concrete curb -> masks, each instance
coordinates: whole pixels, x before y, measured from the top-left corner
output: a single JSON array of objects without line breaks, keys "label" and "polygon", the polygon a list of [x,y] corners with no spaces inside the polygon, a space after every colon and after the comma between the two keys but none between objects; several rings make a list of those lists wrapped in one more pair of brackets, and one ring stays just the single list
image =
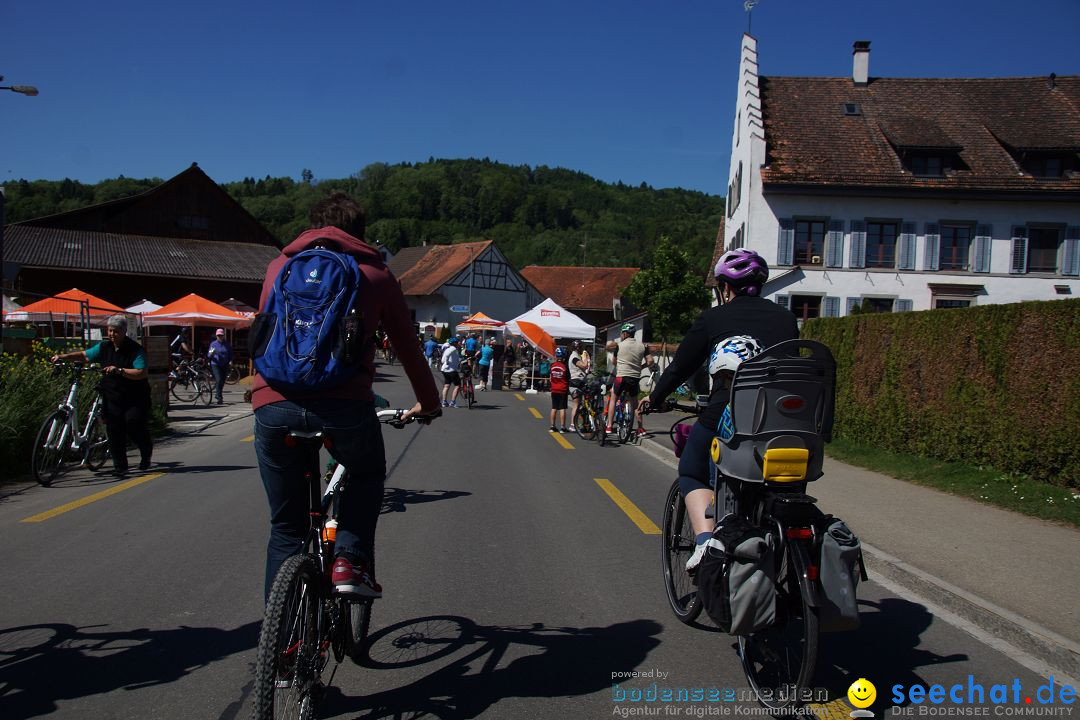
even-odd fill
[{"label": "concrete curb", "polygon": [[[1080,644],[1035,623],[1015,613],[917,568],[863,541],[862,546],[871,580],[880,581],[889,589],[898,588],[910,593],[909,599],[927,604],[932,613],[985,641],[1030,669],[1054,674],[1055,682],[1064,682],[1076,686],[1076,678],[1080,678]],[[677,468],[677,459],[667,446],[651,439],[643,439],[638,447],[644,452],[672,468]]]}]

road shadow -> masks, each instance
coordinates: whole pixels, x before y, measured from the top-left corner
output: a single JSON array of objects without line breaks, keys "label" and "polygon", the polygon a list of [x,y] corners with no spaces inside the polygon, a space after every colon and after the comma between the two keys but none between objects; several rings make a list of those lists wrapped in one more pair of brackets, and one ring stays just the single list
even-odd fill
[{"label": "road shadow", "polygon": [[228,472],[257,469],[257,465],[195,465],[174,461],[168,462],[156,463],[146,472],[167,472],[171,474],[195,474],[215,472]]},{"label": "road shadow", "polygon": [[889,597],[878,601],[860,600],[860,629],[851,632],[823,633],[819,641],[819,658],[814,686],[829,690],[830,698],[845,697],[853,678],[865,677],[870,678],[887,677],[891,683],[902,684],[909,687],[915,684],[927,684],[917,670],[922,667],[969,661],[969,655],[962,653],[940,655],[932,650],[921,647],[921,636],[932,624],[934,617],[923,605],[899,598]]},{"label": "road shadow", "polygon": [[407,506],[447,500],[472,495],[465,491],[441,490],[414,490],[386,487],[384,491],[384,495],[380,514],[406,512]]},{"label": "road shadow", "polygon": [[449,719],[478,717],[503,699],[513,697],[537,697],[560,698],[585,696],[611,687],[611,672],[638,668],[657,645],[662,626],[653,620],[638,620],[601,627],[548,627],[540,623],[520,626],[482,626],[457,616],[433,616],[402,622],[379,631],[370,638],[366,666],[385,669],[416,666],[437,661],[441,665],[422,678],[407,685],[363,697],[346,697],[334,686],[328,691],[325,701],[326,715],[346,714],[356,718],[399,718],[428,716]]},{"label": "road shadow", "polygon": [[130,690],[171,683],[197,669],[235,653],[248,651],[257,644],[260,622],[252,622],[230,630],[208,627],[180,627],[163,630],[138,629],[117,631],[102,630],[103,625],[80,628],[67,624],[41,624],[0,630],[0,702],[5,720],[20,720],[46,714],[58,710],[58,702],[120,690]]}]

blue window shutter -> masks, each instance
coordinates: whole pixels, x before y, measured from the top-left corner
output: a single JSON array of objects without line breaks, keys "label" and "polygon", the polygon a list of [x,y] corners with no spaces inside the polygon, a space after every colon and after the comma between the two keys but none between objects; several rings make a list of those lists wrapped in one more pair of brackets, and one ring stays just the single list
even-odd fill
[{"label": "blue window shutter", "polygon": [[925,228],[924,257],[923,270],[930,271],[935,271],[939,270],[940,264],[940,231],[937,223],[926,223]]},{"label": "blue window shutter", "polygon": [[861,306],[862,301],[861,297],[847,297],[847,315],[849,316],[854,314],[854,309]]},{"label": "blue window shutter", "polygon": [[913,310],[913,300],[909,299],[896,299],[894,306],[894,312],[908,312]]},{"label": "blue window shutter", "polygon": [[794,254],[794,221],[789,218],[784,218],[779,221],[780,225],[779,230],[777,258],[777,265],[792,265]]},{"label": "blue window shutter", "polygon": [[913,223],[902,223],[899,241],[899,270],[914,270],[916,261],[916,225]]},{"label": "blue window shutter", "polygon": [[829,222],[829,228],[826,239],[825,250],[825,267],[843,267],[844,223],[842,220],[833,220]]},{"label": "blue window shutter", "polygon": [[1076,226],[1069,226],[1066,230],[1066,235],[1064,243],[1062,270],[1063,275],[1075,276],[1080,275],[1080,227]]},{"label": "blue window shutter", "polygon": [[1011,245],[1011,252],[1010,273],[1017,274],[1022,274],[1027,272],[1027,260],[1028,240],[1026,227],[1022,226],[1013,226],[1012,230]]},{"label": "blue window shutter", "polygon": [[851,241],[850,250],[849,267],[854,268],[865,268],[866,226],[865,221],[854,220],[851,226]]},{"label": "blue window shutter", "polygon": [[826,317],[839,317],[840,301],[840,297],[831,296],[827,296],[824,298],[823,309],[823,315]]},{"label": "blue window shutter", "polygon": [[991,251],[993,231],[992,226],[984,224],[977,226],[975,241],[975,254],[973,266],[974,272],[985,273],[989,273],[991,265]]},{"label": "blue window shutter", "polygon": [[786,294],[779,294],[774,297],[775,302],[782,307],[786,309],[790,310],[790,296]]}]

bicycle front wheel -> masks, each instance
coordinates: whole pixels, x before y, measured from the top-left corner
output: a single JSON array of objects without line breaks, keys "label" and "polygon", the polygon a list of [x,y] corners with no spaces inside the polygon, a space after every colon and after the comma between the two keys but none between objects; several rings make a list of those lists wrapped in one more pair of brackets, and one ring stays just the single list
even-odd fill
[{"label": "bicycle front wheel", "polygon": [[624,402],[621,409],[620,417],[617,422],[616,432],[620,443],[625,444],[629,442],[633,431],[633,415],[629,409],[629,404]]},{"label": "bicycle front wheel", "polygon": [[241,371],[239,366],[234,364],[229,366],[229,369],[225,379],[225,384],[233,385],[240,381],[241,375]]},{"label": "bicycle front wheel", "polygon": [[43,422],[36,436],[32,458],[32,468],[35,479],[43,486],[49,486],[63,467],[65,452],[63,445],[65,443],[64,432],[68,418],[67,413],[62,410],[56,410]]},{"label": "bicycle front wheel", "polygon": [[186,377],[170,379],[170,391],[175,399],[179,402],[185,403],[194,401],[198,394],[197,387],[191,378]]},{"label": "bicycle front wheel", "polygon": [[273,583],[266,607],[257,650],[253,693],[254,699],[253,717],[257,720],[274,720],[280,718],[314,718],[321,692],[320,674],[327,661],[326,651],[322,646],[320,623],[323,582],[316,559],[310,554],[292,556],[282,566]]},{"label": "bicycle front wheel", "polygon": [[108,442],[104,419],[98,414],[94,418],[86,438],[84,446],[84,465],[91,470],[96,471],[102,467],[108,455]]},{"label": "bicycle front wheel", "polygon": [[584,402],[582,402],[574,416],[573,420],[577,434],[584,440],[591,441],[596,437],[597,431],[596,422],[592,413],[585,407]]},{"label": "bicycle front wheel", "polygon": [[213,398],[213,386],[212,382],[204,378],[202,378],[196,382],[197,398],[202,401],[204,405],[210,405]]},{"label": "bicycle front wheel", "polygon": [[674,481],[670,489],[665,503],[662,527],[662,570],[666,592],[672,611],[681,622],[688,624],[693,623],[700,614],[702,607],[694,582],[684,567],[695,548],[695,535],[687,513],[678,481]]},{"label": "bicycle front wheel", "polygon": [[789,555],[790,552],[806,552],[805,548],[792,542],[782,551],[778,573],[777,619],[772,626],[738,639],[739,653],[744,672],[761,705],[772,710],[782,710],[799,704],[804,690],[812,685],[816,664],[819,630],[817,608],[808,605],[801,592],[799,574]]}]

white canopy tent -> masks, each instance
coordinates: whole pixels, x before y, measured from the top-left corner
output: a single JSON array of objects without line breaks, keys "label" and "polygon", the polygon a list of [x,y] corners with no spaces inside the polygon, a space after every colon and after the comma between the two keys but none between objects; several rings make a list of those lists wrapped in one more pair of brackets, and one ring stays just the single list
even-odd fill
[{"label": "white canopy tent", "polygon": [[507,322],[505,327],[508,331],[518,335],[523,335],[517,324],[520,321],[528,322],[538,326],[549,334],[552,338],[594,340],[596,332],[596,328],[559,305],[554,300],[547,298],[541,303],[525,313]]},{"label": "white canopy tent", "polygon": [[142,301],[126,308],[124,312],[135,314],[142,314],[152,312],[161,309],[162,306],[144,298]]}]

